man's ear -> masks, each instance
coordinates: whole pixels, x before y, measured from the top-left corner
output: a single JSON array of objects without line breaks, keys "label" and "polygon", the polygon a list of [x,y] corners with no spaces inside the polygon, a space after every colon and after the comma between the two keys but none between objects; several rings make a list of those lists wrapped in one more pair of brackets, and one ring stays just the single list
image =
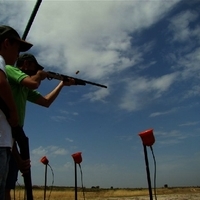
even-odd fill
[{"label": "man's ear", "polygon": [[2,43],[2,46],[6,49],[10,46],[10,42],[9,39],[6,38]]}]

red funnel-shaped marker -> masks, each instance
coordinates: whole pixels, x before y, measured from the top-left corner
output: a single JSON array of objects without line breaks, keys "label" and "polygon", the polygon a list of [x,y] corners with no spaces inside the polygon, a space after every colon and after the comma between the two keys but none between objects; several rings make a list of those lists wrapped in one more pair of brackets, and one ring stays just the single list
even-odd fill
[{"label": "red funnel-shaped marker", "polygon": [[44,157],[42,157],[40,161],[45,165],[48,165],[49,161],[45,155]]},{"label": "red funnel-shaped marker", "polygon": [[72,156],[74,160],[75,163],[79,164],[83,161],[82,160],[81,152],[77,152],[77,153],[72,154]]},{"label": "red funnel-shaped marker", "polygon": [[149,130],[144,131],[140,133],[139,132],[139,136],[140,136],[142,140],[144,145],[147,146],[152,146],[154,144],[155,140],[153,133],[153,129],[149,129]]}]

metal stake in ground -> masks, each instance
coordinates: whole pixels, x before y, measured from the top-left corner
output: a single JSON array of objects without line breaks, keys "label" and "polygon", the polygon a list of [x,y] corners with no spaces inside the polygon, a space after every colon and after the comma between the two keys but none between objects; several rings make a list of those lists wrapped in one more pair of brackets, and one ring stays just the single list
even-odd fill
[{"label": "metal stake in ground", "polygon": [[47,181],[47,166],[49,162],[49,161],[45,155],[44,157],[42,157],[40,161],[45,165],[45,177],[44,190],[44,200],[46,199],[46,195]]},{"label": "metal stake in ground", "polygon": [[79,164],[83,161],[82,160],[81,152],[77,152],[77,153],[72,154],[72,156],[74,160],[75,174],[75,200],[77,200],[77,164]]},{"label": "metal stake in ground", "polygon": [[150,200],[153,200],[152,190],[151,183],[150,173],[148,159],[147,150],[146,145],[143,145],[144,149],[145,162],[146,166],[146,170],[147,176],[148,186],[149,192]]},{"label": "metal stake in ground", "polygon": [[153,200],[152,190],[151,183],[150,173],[149,166],[147,151],[146,145],[147,146],[152,146],[154,144],[155,140],[153,133],[153,129],[150,129],[140,133],[139,135],[141,138],[143,142],[144,152],[145,160],[146,168],[147,178],[148,184],[149,194],[150,200]]}]

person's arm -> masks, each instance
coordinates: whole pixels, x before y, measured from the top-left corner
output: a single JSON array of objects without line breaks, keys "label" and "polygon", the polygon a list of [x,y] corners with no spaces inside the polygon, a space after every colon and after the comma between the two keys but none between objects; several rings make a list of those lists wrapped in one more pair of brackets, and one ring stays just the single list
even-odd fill
[{"label": "person's arm", "polygon": [[18,125],[18,116],[17,111],[12,94],[10,86],[6,78],[6,77],[5,73],[1,70],[0,71],[0,96],[3,101],[4,101],[7,106],[9,110],[9,116],[10,114],[8,121],[11,126],[13,126],[13,127]]},{"label": "person's arm", "polygon": [[39,86],[42,80],[44,80],[47,76],[47,72],[40,70],[36,73],[36,74],[32,76],[28,76],[23,79],[20,83],[22,85],[29,88],[30,89],[37,89]]},{"label": "person's arm", "polygon": [[63,81],[62,81],[58,84],[56,88],[53,89],[50,93],[45,96],[41,96],[34,102],[37,104],[45,107],[49,107],[57,97],[58,96],[60,92],[64,85],[65,86],[70,86],[75,84],[75,83],[74,79],[68,79],[70,80],[65,82]]}]

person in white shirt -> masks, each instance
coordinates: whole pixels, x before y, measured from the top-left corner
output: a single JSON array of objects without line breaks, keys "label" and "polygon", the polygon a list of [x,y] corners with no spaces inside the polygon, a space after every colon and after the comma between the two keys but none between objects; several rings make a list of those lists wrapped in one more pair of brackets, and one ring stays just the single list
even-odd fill
[{"label": "person in white shirt", "polygon": [[33,45],[21,39],[19,35],[16,30],[9,26],[1,25],[0,28],[0,200],[5,200],[5,187],[8,169],[9,160],[13,142],[12,137],[11,127],[17,126],[19,122],[18,119],[18,115],[17,111],[12,94],[11,89],[6,76],[5,69],[5,65],[9,64],[13,66],[18,57],[20,52],[26,51],[30,49]]}]

